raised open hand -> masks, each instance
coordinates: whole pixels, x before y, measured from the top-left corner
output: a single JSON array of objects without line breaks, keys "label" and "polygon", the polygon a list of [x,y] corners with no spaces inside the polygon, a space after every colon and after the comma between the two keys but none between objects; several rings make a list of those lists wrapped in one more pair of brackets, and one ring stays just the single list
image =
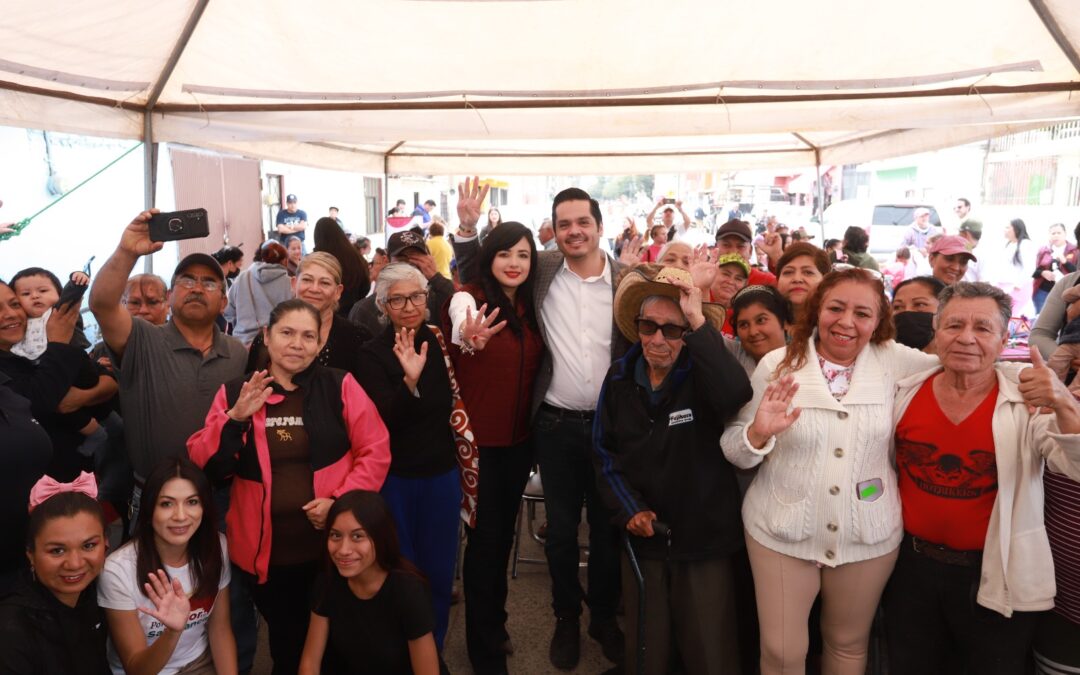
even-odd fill
[{"label": "raised open hand", "polygon": [[465,230],[473,230],[478,222],[481,214],[482,205],[488,193],[490,186],[486,183],[481,186],[479,177],[473,177],[470,181],[467,177],[464,183],[458,183],[458,193],[457,212],[461,227]]},{"label": "raised open hand", "polygon": [[155,607],[139,607],[140,611],[158,620],[167,628],[177,632],[183,632],[190,612],[190,601],[178,578],[170,581],[164,570],[149,573],[149,582],[144,585],[146,595]]},{"label": "raised open hand", "polygon": [[507,324],[506,320],[493,324],[499,313],[500,309],[496,308],[489,314],[485,316],[487,304],[482,304],[474,318],[470,308],[466,307],[466,319],[462,326],[460,331],[463,342],[478,351],[482,350],[493,336],[499,333]]},{"label": "raised open hand", "polygon": [[775,262],[779,260],[783,253],[781,236],[777,233],[773,232],[768,232],[764,235],[763,242],[756,247],[767,256],[771,264],[775,264]]},{"label": "raised open hand", "polygon": [[229,417],[236,421],[242,422],[247,420],[265,405],[272,392],[270,385],[273,379],[265,369],[253,373],[250,379],[243,384],[236,402],[227,413]]},{"label": "raised open hand", "polygon": [[620,263],[626,266],[632,266],[638,264],[641,260],[643,248],[643,237],[638,235],[623,244],[619,258]]},{"label": "raised open hand", "polygon": [[408,388],[413,392],[416,388],[416,384],[425,365],[428,351],[428,342],[422,343],[419,352],[415,347],[415,341],[416,331],[403,328],[395,334],[395,343],[393,351],[404,371],[404,380]]},{"label": "raised open hand", "polygon": [[795,394],[798,390],[799,386],[791,375],[787,375],[771,383],[767,386],[754,419],[747,431],[748,440],[756,448],[762,448],[770,438],[790,428],[801,414],[801,409],[796,407],[789,411]]},{"label": "raised open hand", "polygon": [[716,264],[710,261],[707,254],[704,259],[698,259],[698,254],[695,250],[695,261],[691,264],[689,272],[694,286],[703,290],[707,290],[711,288],[717,276],[719,269]]}]

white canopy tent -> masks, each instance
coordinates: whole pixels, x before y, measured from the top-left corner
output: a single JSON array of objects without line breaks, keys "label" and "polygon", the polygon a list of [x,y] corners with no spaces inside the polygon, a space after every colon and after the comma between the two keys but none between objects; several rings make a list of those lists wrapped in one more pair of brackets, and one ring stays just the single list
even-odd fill
[{"label": "white canopy tent", "polygon": [[198,0],[84,0],[7,0],[0,30],[0,124],[145,140],[182,143],[288,162],[368,173],[485,174],[598,174],[784,167],[852,163],[952,146],[1080,115],[1080,13],[1074,0],[854,0],[749,2],[604,0]]}]

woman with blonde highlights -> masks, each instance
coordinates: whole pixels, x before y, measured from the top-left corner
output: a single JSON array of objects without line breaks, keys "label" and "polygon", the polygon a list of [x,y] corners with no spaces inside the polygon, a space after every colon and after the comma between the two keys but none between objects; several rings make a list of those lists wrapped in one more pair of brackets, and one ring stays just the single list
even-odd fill
[{"label": "woman with blonde highlights", "polygon": [[[342,268],[337,258],[326,252],[316,251],[304,257],[300,263],[293,281],[294,298],[303,300],[317,309],[321,317],[320,348],[316,360],[320,365],[341,369],[356,375],[356,360],[361,346],[372,337],[364,328],[346,319],[337,312],[344,288],[342,281]],[[247,372],[265,369],[268,363],[268,357],[262,333],[252,343],[247,366]]]}]

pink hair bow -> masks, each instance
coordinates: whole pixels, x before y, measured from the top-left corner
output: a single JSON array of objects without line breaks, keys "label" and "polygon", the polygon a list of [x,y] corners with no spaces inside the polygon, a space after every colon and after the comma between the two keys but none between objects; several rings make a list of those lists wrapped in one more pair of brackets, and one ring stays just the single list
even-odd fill
[{"label": "pink hair bow", "polygon": [[69,492],[78,492],[86,495],[93,499],[97,499],[98,487],[94,474],[82,471],[77,479],[69,483],[61,483],[47,475],[38,480],[32,488],[29,497],[29,510],[31,511],[46,500],[58,494]]}]

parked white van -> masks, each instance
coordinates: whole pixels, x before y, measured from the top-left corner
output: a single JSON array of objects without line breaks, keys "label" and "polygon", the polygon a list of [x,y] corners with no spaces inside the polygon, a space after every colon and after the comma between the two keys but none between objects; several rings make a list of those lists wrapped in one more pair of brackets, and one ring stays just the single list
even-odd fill
[{"label": "parked white van", "polygon": [[867,230],[870,238],[868,252],[878,257],[884,256],[890,257],[900,245],[905,233],[914,220],[914,211],[919,207],[927,208],[930,212],[930,221],[932,225],[941,227],[941,219],[934,205],[910,202],[876,203],[865,200],[841,200],[830,205],[823,214],[823,232],[825,239],[843,239],[844,231],[850,226],[860,226]]}]

